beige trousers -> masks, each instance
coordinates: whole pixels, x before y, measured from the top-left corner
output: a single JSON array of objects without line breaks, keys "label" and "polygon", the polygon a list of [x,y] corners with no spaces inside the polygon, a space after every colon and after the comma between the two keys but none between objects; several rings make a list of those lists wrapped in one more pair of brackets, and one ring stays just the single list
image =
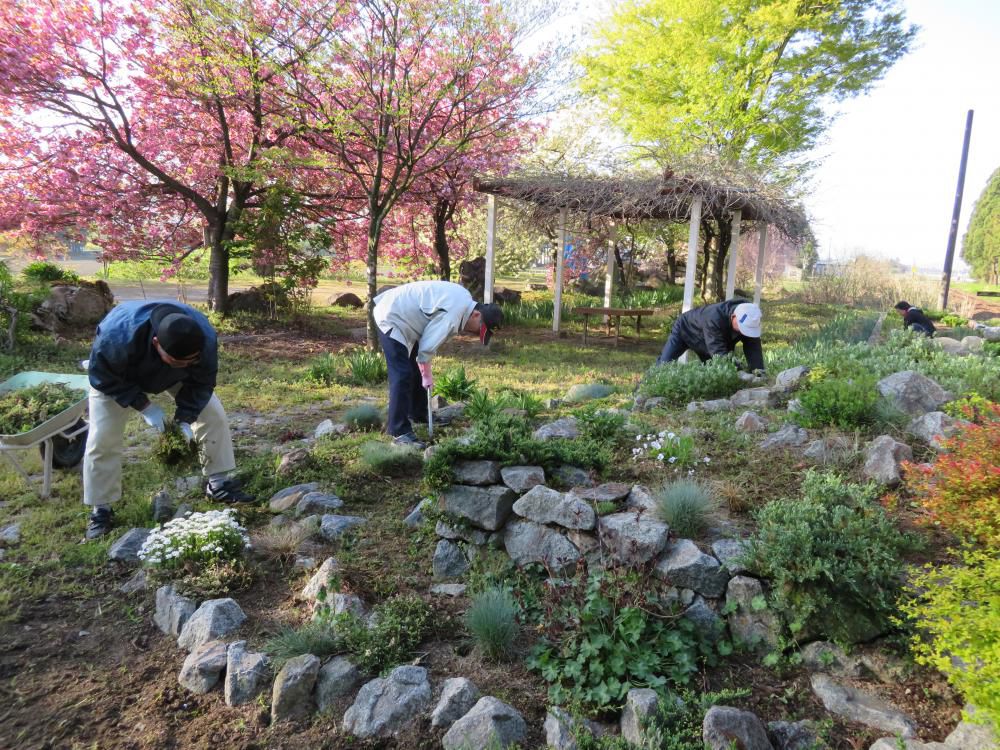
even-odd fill
[{"label": "beige trousers", "polygon": [[[121,479],[124,429],[128,420],[134,416],[142,419],[134,409],[122,407],[112,398],[91,387],[89,394],[89,428],[83,466],[83,487],[84,503],[89,506],[110,505],[120,500],[122,492]],[[192,427],[202,461],[202,471],[205,476],[232,471],[236,466],[228,420],[220,400],[214,394]],[[167,391],[174,397],[179,390],[180,384]]]}]

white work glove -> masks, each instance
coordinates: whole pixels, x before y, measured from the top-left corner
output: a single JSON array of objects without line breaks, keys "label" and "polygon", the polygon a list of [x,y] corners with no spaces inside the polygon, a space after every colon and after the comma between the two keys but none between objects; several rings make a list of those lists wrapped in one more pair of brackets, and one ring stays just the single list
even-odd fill
[{"label": "white work glove", "polygon": [[165,431],[165,414],[162,408],[152,402],[140,412],[140,413],[145,422],[152,428],[161,433]]},{"label": "white work glove", "polygon": [[433,386],[433,378],[432,374],[431,363],[429,362],[417,363],[418,369],[421,374],[422,384],[423,388],[430,390]]},{"label": "white work glove", "polygon": [[180,422],[178,424],[181,432],[189,444],[194,442],[195,439],[192,426],[188,423]]}]

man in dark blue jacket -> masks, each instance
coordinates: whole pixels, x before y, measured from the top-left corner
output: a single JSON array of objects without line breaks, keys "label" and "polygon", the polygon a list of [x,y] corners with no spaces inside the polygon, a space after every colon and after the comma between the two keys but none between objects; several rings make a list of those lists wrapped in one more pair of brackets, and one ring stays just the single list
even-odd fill
[{"label": "man in dark blue jacket", "polygon": [[735,298],[730,300],[693,309],[682,314],[674,323],[669,337],[656,364],[676,361],[687,349],[695,352],[703,362],[713,357],[731,354],[737,343],[742,342],[744,354],[750,371],[761,371],[765,368],[760,337],[762,315],[759,306],[742,299]]},{"label": "man in dark blue jacket", "polygon": [[923,334],[928,337],[933,337],[936,330],[934,324],[926,314],[918,307],[912,306],[906,301],[900,301],[893,307],[903,318],[904,329],[909,329],[915,332]]},{"label": "man in dark blue jacket", "polygon": [[148,398],[148,393],[170,392],[176,403],[174,419],[187,439],[198,443],[204,475],[208,477],[206,492],[211,499],[227,502],[243,502],[252,500],[229,475],[236,467],[228,423],[223,406],[214,392],[218,367],[217,335],[205,316],[189,306],[174,302],[124,302],[113,309],[99,324],[88,364],[90,384],[89,405],[90,424],[83,469],[84,503],[92,509],[86,536],[90,540],[105,535],[112,526],[112,505],[121,498],[121,473],[124,426],[133,413],[138,413],[149,426],[162,433],[167,420],[163,409]]}]

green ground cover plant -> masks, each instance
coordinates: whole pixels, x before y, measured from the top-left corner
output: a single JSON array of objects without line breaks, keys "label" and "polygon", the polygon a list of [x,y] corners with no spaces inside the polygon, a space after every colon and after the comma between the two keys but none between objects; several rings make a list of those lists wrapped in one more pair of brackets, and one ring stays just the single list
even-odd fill
[{"label": "green ground cover plant", "polygon": [[623,413],[594,405],[588,405],[575,410],[573,414],[577,420],[581,434],[586,438],[598,442],[616,443],[622,438],[627,416]]},{"label": "green ground cover plant", "polygon": [[961,563],[939,567],[928,565],[910,579],[900,608],[913,627],[911,646],[917,662],[940,670],[970,704],[1000,731],[1000,596],[1000,558],[994,549],[964,549],[961,554]]},{"label": "green ground cover plant", "polygon": [[346,612],[333,616],[332,621],[334,629],[342,641],[343,647],[352,657],[359,668],[367,673],[380,674],[413,658],[414,651],[433,626],[433,610],[421,597],[411,594],[401,594],[387,599],[373,608],[370,621],[351,612]]},{"label": "green ground cover plant", "polygon": [[373,405],[369,404],[361,404],[348,409],[344,414],[343,418],[345,423],[351,429],[355,431],[375,431],[380,429],[382,425],[382,417],[381,410]]},{"label": "green ground cover plant", "polygon": [[754,514],[758,529],[750,536],[746,560],[748,567],[772,584],[767,604],[784,619],[793,640],[804,634],[823,635],[843,643],[862,641],[886,630],[895,612],[903,555],[914,548],[917,540],[899,531],[880,505],[876,504],[877,488],[872,484],[855,484],[832,472],[807,471],[799,497],[771,501]]},{"label": "green ground cover plant", "polygon": [[712,497],[705,484],[695,479],[681,478],[664,485],[656,494],[656,512],[659,518],[667,524],[675,535],[682,537],[695,537],[703,531],[707,524],[709,514],[712,508]]},{"label": "green ground cover plant", "polygon": [[27,432],[65,410],[85,397],[85,392],[60,383],[44,383],[38,385],[19,389],[0,395],[0,435],[12,435]]},{"label": "green ground cover plant", "polygon": [[381,476],[400,476],[419,472],[423,462],[422,455],[420,451],[411,447],[402,445],[395,445],[378,441],[372,441],[362,445],[360,449],[360,461],[370,471]]},{"label": "green ground cover plant", "polygon": [[542,637],[528,659],[529,668],[538,671],[549,686],[549,699],[557,705],[573,704],[582,706],[585,710],[599,712],[620,708],[629,690],[634,687],[647,687],[659,690],[688,685],[703,660],[713,661],[716,652],[711,643],[693,622],[681,616],[675,605],[662,598],[649,578],[632,569],[581,571],[565,585],[550,588],[550,598],[540,630]]},{"label": "green ground cover plant", "polygon": [[645,374],[638,391],[645,397],[664,397],[671,406],[682,406],[691,401],[712,399],[729,397],[742,386],[735,360],[731,357],[715,357],[705,363],[693,362],[684,363],[674,362],[654,366]]},{"label": "green ground cover plant", "polygon": [[137,556],[148,567],[164,571],[197,572],[217,563],[232,562],[241,559],[251,543],[245,528],[238,522],[235,510],[230,508],[220,511],[192,512],[183,517],[170,520],[159,528],[151,530]]},{"label": "green ground cover plant", "polygon": [[804,427],[811,428],[834,426],[844,429],[851,429],[863,426],[872,422],[875,416],[874,408],[879,399],[874,378],[859,376],[852,378],[825,377],[808,385],[799,395],[800,409],[792,414],[795,422]]},{"label": "green ground cover plant", "polygon": [[465,617],[465,624],[476,645],[487,659],[497,662],[508,660],[512,654],[518,631],[517,619],[518,606],[512,595],[505,588],[491,587],[474,596]]}]

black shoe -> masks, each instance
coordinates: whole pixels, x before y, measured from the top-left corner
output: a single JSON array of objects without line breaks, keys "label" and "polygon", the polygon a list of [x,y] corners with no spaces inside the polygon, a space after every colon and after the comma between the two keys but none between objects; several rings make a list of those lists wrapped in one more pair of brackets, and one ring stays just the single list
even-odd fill
[{"label": "black shoe", "polygon": [[401,446],[411,447],[423,450],[427,447],[426,443],[419,440],[414,433],[410,432],[393,438],[393,444]]},{"label": "black shoe", "polygon": [[206,495],[209,499],[229,504],[240,503],[252,503],[257,499],[242,490],[241,483],[235,479],[226,479],[220,484],[214,487],[210,483],[206,485]]},{"label": "black shoe", "polygon": [[88,540],[94,540],[102,537],[109,533],[113,526],[113,511],[108,508],[98,508],[93,511],[89,517],[85,537]]}]

